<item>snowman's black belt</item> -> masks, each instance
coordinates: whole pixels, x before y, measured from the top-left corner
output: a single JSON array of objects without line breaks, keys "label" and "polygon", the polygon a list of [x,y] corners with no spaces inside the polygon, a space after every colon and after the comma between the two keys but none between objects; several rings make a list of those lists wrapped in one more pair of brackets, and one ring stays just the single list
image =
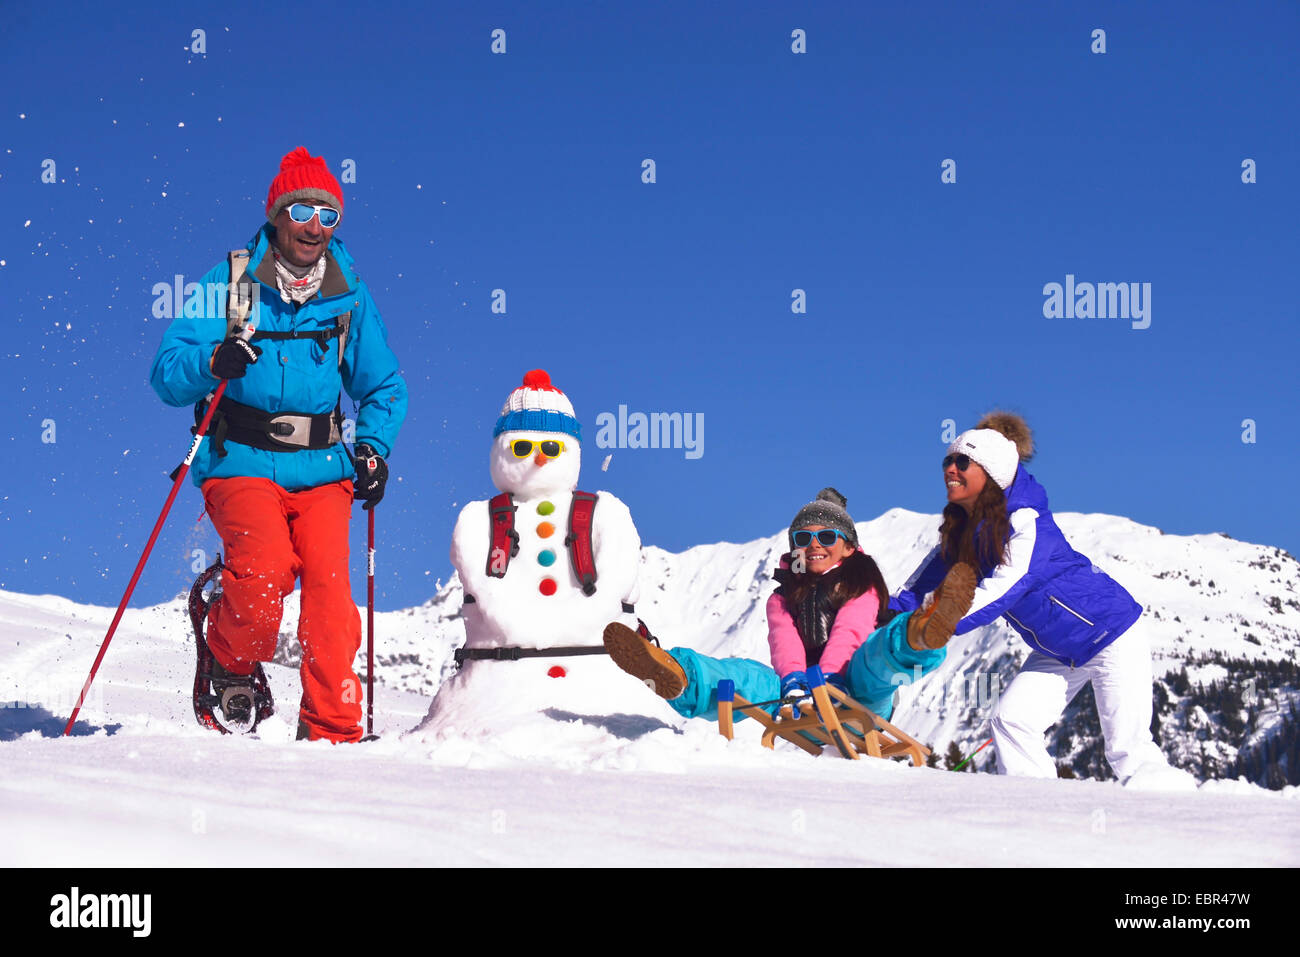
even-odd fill
[{"label": "snowman's black belt", "polygon": [[455,651],[454,656],[457,666],[468,660],[517,660],[522,658],[543,657],[560,657],[586,655],[603,655],[609,652],[602,646],[562,646],[547,648],[532,648],[516,646],[504,646],[493,648],[460,648]]}]

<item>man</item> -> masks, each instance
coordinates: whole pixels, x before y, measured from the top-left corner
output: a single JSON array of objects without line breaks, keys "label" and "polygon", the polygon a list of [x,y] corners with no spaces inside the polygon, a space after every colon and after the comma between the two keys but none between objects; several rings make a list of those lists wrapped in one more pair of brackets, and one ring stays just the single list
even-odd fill
[{"label": "man", "polygon": [[[361,739],[361,683],[351,667],[361,642],[360,619],[350,593],[347,531],[354,497],[371,509],[383,497],[388,457],[406,412],[407,390],[375,304],[344,246],[333,236],[343,213],[342,189],[323,161],[300,146],[285,156],[267,194],[266,221],[247,246],[207,273],[183,312],[167,330],[151,368],[151,384],[164,402],[177,407],[197,403],[197,412],[222,378],[230,381],[191,467],[226,552],[221,597],[209,610],[206,638],[214,660],[212,684],[227,726],[247,726],[257,705],[254,676],[258,663],[274,657],[284,598],[301,578],[302,696],[297,737],[338,742]],[[350,456],[341,440],[340,387],[359,404],[354,452]]]}]

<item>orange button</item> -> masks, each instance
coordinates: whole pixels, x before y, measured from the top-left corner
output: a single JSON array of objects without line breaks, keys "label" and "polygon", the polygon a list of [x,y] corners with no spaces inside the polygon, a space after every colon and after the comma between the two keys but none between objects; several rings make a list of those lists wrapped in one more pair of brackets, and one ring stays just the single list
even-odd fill
[{"label": "orange button", "polygon": [[552,523],[543,521],[537,525],[537,534],[543,538],[548,538],[555,533],[555,527]]}]

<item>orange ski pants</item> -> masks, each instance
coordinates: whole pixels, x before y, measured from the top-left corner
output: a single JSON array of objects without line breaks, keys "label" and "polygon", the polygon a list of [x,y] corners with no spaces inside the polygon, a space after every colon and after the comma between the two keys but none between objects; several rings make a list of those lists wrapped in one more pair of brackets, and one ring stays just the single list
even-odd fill
[{"label": "orange ski pants", "polygon": [[235,477],[206,480],[202,486],[206,509],[225,547],[221,600],[213,603],[207,622],[207,641],[214,657],[228,672],[250,674],[256,663],[274,658],[285,596],[292,593],[296,578],[301,578],[301,610],[297,636],[302,646],[300,719],[312,740],[355,741],[361,737],[361,682],[351,667],[361,643],[360,618],[350,590],[348,536],[354,488],[349,479],[291,493],[266,478]]}]

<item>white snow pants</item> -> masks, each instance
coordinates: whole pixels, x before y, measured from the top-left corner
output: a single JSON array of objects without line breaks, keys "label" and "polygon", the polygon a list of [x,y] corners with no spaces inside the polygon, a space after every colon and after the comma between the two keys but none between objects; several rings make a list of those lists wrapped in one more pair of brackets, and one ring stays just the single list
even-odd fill
[{"label": "white snow pants", "polygon": [[1142,764],[1168,765],[1150,733],[1153,706],[1151,653],[1143,619],[1139,621],[1087,663],[1074,668],[1034,651],[1001,697],[991,724],[1000,774],[1057,778],[1056,764],[1046,749],[1044,735],[1086,683],[1091,681],[1105,744],[1105,756],[1121,783],[1127,780]]}]

